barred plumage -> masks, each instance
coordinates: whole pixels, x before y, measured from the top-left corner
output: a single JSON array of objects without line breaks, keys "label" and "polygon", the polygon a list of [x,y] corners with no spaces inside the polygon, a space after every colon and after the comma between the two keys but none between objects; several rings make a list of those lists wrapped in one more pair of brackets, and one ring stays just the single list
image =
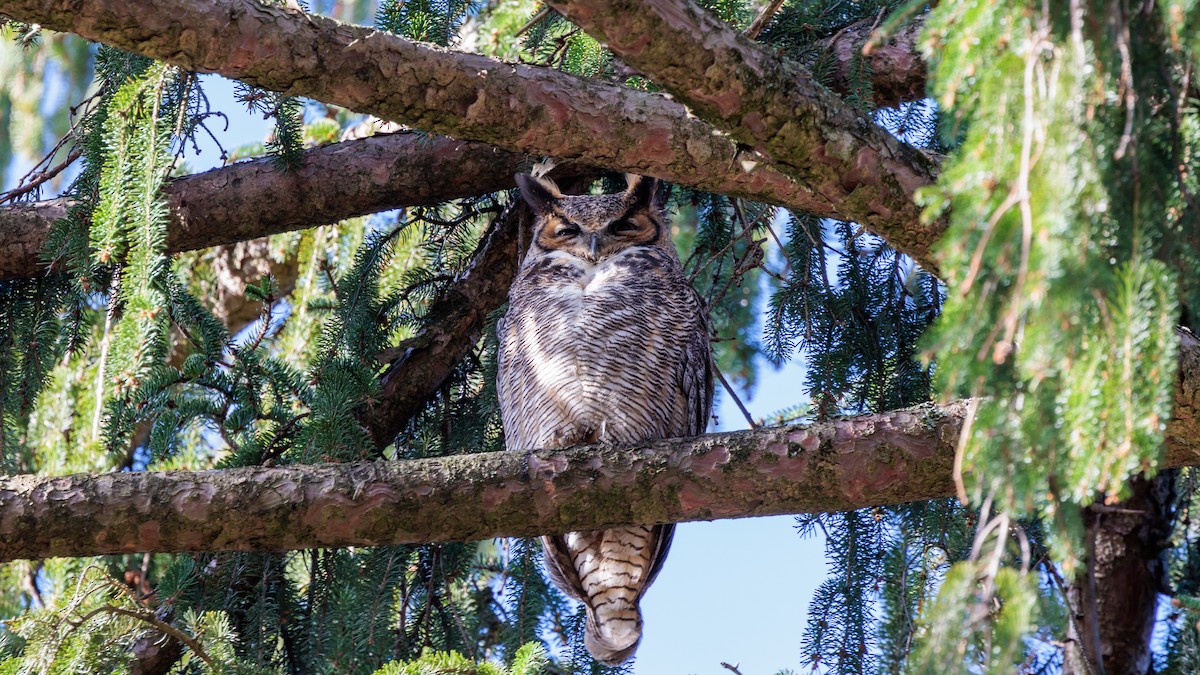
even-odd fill
[{"label": "barred plumage", "polygon": [[[498,393],[507,445],[515,451],[597,442],[629,443],[651,438],[695,435],[704,432],[713,399],[708,324],[701,302],[684,275],[657,197],[658,180],[633,176],[625,194],[597,196],[564,196],[549,180],[518,176],[523,196],[537,214],[532,245],[509,295],[509,310],[498,325],[499,351]],[[615,665],[631,657],[642,635],[638,602],[660,568],[671,542],[673,524],[572,533],[543,538],[548,574],[563,591],[587,607],[586,646],[599,661]]]}]

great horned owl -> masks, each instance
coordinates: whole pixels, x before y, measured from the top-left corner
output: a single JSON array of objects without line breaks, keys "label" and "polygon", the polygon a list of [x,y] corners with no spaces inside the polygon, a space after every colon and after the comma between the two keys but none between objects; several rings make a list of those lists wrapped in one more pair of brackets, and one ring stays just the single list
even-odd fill
[{"label": "great horned owl", "polygon": [[[713,396],[708,323],[701,302],[685,277],[658,199],[658,180],[630,175],[625,193],[599,196],[565,196],[552,181],[517,175],[522,194],[536,214],[531,246],[509,294],[509,309],[498,325],[499,351],[498,394],[507,446],[516,451],[598,442],[631,443],[647,439],[697,435],[704,432]],[[555,585],[587,607],[585,646],[597,660],[613,666],[631,657],[641,638],[642,622],[638,602],[661,568],[673,536],[673,524],[616,528],[543,537],[547,570]]]}]

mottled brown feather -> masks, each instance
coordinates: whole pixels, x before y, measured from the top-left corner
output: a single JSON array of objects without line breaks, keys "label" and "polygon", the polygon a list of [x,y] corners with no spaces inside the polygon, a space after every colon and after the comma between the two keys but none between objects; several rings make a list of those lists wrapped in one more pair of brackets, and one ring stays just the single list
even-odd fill
[{"label": "mottled brown feather", "polygon": [[[705,430],[713,399],[708,321],[701,302],[684,275],[663,214],[656,201],[657,181],[635,177],[624,195],[564,196],[550,182],[519,176],[523,193],[538,214],[531,248],[510,291],[508,311],[497,326],[499,344],[498,393],[508,447],[517,451],[595,442],[631,443],[646,439],[700,434]],[[595,658],[607,664],[621,663],[633,654],[641,635],[640,599],[662,567],[674,530],[673,524],[572,533],[543,538],[547,571],[554,584],[587,607],[586,645]]]}]

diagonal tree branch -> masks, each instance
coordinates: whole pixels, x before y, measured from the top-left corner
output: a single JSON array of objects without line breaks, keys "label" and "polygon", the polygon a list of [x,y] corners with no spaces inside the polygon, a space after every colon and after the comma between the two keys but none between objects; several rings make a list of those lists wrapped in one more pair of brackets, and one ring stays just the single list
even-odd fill
[{"label": "diagonal tree branch", "polygon": [[[842,214],[885,236],[891,244],[935,272],[927,245],[939,238],[945,226],[941,221],[921,223],[919,207],[913,202],[913,191],[934,181],[937,165],[933,159],[901,142],[813,80],[805,68],[780,57],[733,30],[689,0],[548,0],[548,4],[605,44],[623,60],[666,88],[705,120],[730,133],[733,138],[771,157],[781,169],[834,204],[842,205]],[[891,232],[890,223],[909,223],[903,231]]]},{"label": "diagonal tree branch", "polygon": [[[895,141],[836,127],[841,120],[823,115],[806,129],[821,128],[814,147],[829,146],[810,155],[816,183],[799,184],[765,164],[760,155],[743,149],[666,97],[565,74],[551,69],[506,64],[478,55],[454,53],[367,29],[248,0],[2,0],[0,13],[154,57],[199,72],[217,72],[264,88],[318,99],[430,131],[489,143],[513,151],[579,159],[599,167],[644,173],[711,191],[754,198],[819,215],[866,222],[904,251],[925,261],[927,251],[909,245],[928,239],[904,233],[919,226],[911,216],[910,191],[932,180],[931,165],[919,155],[898,149]],[[879,191],[876,186],[900,183],[906,190]],[[873,175],[900,170],[900,176]]]},{"label": "diagonal tree branch", "polygon": [[[419,335],[407,342],[408,346],[380,378],[380,396],[362,413],[361,418],[379,448],[387,446],[406,424],[445,383],[455,367],[476,345],[486,324],[487,317],[506,302],[509,288],[516,274],[523,251],[519,250],[522,232],[528,232],[532,222],[532,214],[524,202],[520,201],[494,222],[475,251],[469,267],[430,307],[425,318],[425,327]],[[597,176],[595,172],[581,172],[560,168],[555,174],[561,188],[568,193],[577,193],[590,185]]]},{"label": "diagonal tree branch", "polygon": [[[390,134],[322,146],[305,152],[301,167],[289,173],[279,172],[266,157],[176,179],[163,188],[171,206],[167,250],[177,252],[248,240],[272,234],[326,224],[346,218],[402,207],[439,203],[448,199],[483,194],[515,186],[512,175],[529,165],[526,156],[503,151],[489,145],[414,134]],[[65,214],[68,204],[62,199],[0,207],[0,280],[37,275],[43,268],[39,258],[53,221]]]},{"label": "diagonal tree branch", "polygon": [[488,315],[506,303],[508,290],[516,274],[520,257],[518,246],[522,229],[529,226],[529,213],[523,202],[495,221],[474,254],[469,268],[430,306],[425,319],[425,328],[413,339],[406,341],[407,347],[380,377],[380,394],[359,416],[379,448],[386,447],[448,379],[456,365],[475,347],[485,326]]}]

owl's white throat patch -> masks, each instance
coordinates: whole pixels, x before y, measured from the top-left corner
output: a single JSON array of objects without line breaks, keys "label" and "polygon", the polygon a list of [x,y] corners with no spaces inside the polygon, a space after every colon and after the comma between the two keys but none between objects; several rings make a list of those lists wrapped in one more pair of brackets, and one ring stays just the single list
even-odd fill
[{"label": "owl's white throat patch", "polygon": [[571,254],[565,251],[552,251],[548,256],[570,265],[581,273],[575,280],[581,289],[586,289],[602,270],[602,269],[612,258],[595,263],[589,261]]},{"label": "owl's white throat patch", "polygon": [[581,287],[586,288],[596,276],[599,269],[602,263],[592,263],[582,260],[577,263],[577,267],[582,270],[582,274],[578,280]]}]

